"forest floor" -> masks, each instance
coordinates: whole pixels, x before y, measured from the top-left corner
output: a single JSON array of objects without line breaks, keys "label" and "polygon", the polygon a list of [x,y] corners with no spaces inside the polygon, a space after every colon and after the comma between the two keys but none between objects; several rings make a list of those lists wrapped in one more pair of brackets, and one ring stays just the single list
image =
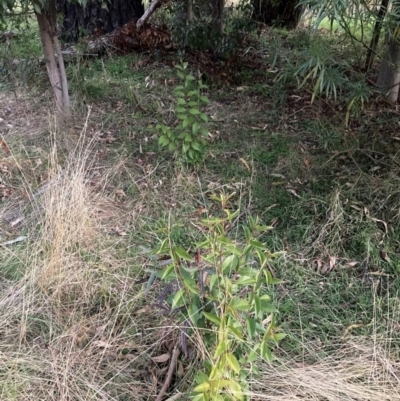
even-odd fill
[{"label": "forest floor", "polygon": [[[277,322],[287,336],[275,350],[276,362],[259,361],[260,373],[251,380],[252,400],[400,400],[399,326],[400,252],[400,217],[399,110],[373,96],[346,114],[350,94],[342,92],[337,101],[319,96],[312,103],[312,84],[299,89],[288,65],[307,43],[305,33],[270,32],[260,38],[256,49],[244,51],[234,62],[210,61],[207,55],[196,53],[187,56],[194,73],[201,66],[210,102],[203,110],[210,116],[208,149],[204,163],[194,168],[178,164],[171,153],[159,148],[155,126],[161,119],[167,124],[173,121],[173,87],[179,83],[174,64],[181,62],[175,54],[134,54],[79,61],[68,65],[74,120],[69,126],[60,128],[54,118],[44,69],[33,60],[12,74],[1,76],[0,113],[0,341],[0,400],[155,400],[167,373],[171,352],[182,330],[174,316],[163,316],[154,304],[164,286],[158,281],[148,290],[144,281],[157,264],[146,252],[157,248],[166,237],[190,253],[203,234],[198,227],[201,218],[214,215],[216,207],[211,195],[235,193],[228,206],[241,211],[238,225],[255,215],[275,229],[262,238],[271,251],[285,251],[284,255],[270,264],[275,275],[284,281],[270,291],[277,309]],[[205,351],[196,338],[190,339],[194,354],[179,360],[168,395],[185,400]],[[337,59],[346,59],[343,48]]]}]

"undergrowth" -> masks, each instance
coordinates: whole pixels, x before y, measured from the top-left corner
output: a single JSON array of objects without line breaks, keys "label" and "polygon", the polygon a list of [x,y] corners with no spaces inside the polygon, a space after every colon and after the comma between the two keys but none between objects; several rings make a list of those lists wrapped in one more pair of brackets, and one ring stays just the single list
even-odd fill
[{"label": "undergrowth", "polygon": [[[67,66],[76,118],[73,124],[61,131],[48,116],[44,80],[33,89],[42,96],[29,97],[20,79],[13,91],[0,94],[1,173],[0,289],[1,319],[0,398],[4,400],[131,400],[156,399],[167,382],[166,398],[185,399],[195,387],[195,371],[198,385],[207,382],[221,354],[230,367],[223,373],[234,375],[240,362],[249,384],[242,392],[253,400],[399,400],[398,369],[399,343],[398,339],[399,245],[399,182],[397,112],[373,101],[368,87],[357,88],[355,70],[345,74],[335,103],[329,96],[316,96],[311,105],[316,81],[306,81],[300,89],[295,76],[311,39],[306,32],[284,33],[268,30],[250,52],[253,59],[261,60],[254,74],[251,68],[242,70],[240,86],[226,87],[211,85],[207,91],[207,147],[203,161],[195,169],[176,164],[169,154],[160,149],[154,128],[159,121],[176,121],[172,91],[179,83],[169,57],[161,69],[162,60],[137,55],[78,62]],[[208,332],[185,328],[185,308],[196,273],[192,270],[210,250],[195,246],[210,235],[210,217],[225,218],[214,197],[219,193],[233,194],[226,209],[240,212],[224,226],[230,233],[222,242],[234,253],[247,240],[240,228],[257,215],[270,230],[256,240],[271,252],[286,251],[278,260],[268,260],[268,273],[283,282],[267,289],[279,328],[288,335],[273,348],[274,361],[259,357],[249,362],[247,350],[255,347],[255,339],[271,322],[267,319],[254,327],[250,309],[234,315],[236,327],[245,333],[245,343],[221,337],[219,352],[210,340],[223,320],[203,319]],[[181,298],[160,297],[167,285],[152,273],[160,269],[164,280],[171,272],[165,258],[150,253],[167,237],[169,254],[178,247],[189,270],[188,287],[176,289]],[[349,48],[337,46],[333,54],[342,71],[347,71]],[[231,293],[242,301],[252,295],[245,287]],[[218,318],[218,302],[213,299],[204,307]],[[184,336],[187,348],[173,363],[174,349],[181,347]],[[348,106],[357,91],[358,96],[347,119]],[[326,38],[322,35],[316,39],[323,52]],[[224,282],[232,286],[240,277],[234,275]],[[168,313],[173,301],[177,313]],[[171,265],[179,272],[181,262]],[[246,260],[253,268],[256,259]]]}]

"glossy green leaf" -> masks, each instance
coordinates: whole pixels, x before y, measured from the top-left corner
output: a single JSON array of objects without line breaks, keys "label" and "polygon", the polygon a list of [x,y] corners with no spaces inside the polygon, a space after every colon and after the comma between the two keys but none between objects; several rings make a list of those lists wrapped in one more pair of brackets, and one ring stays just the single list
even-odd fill
[{"label": "glossy green leaf", "polygon": [[193,391],[196,393],[203,393],[209,390],[210,388],[210,383],[208,382],[203,382],[194,388]]},{"label": "glossy green leaf", "polygon": [[192,257],[181,247],[179,246],[175,248],[175,250],[176,254],[181,258],[188,261],[193,261],[193,257]]},{"label": "glossy green leaf", "polygon": [[231,325],[228,326],[228,327],[230,331],[231,331],[233,335],[234,333],[234,336],[240,340],[243,340],[243,336],[240,331]]},{"label": "glossy green leaf", "polygon": [[237,267],[239,263],[239,258],[235,255],[229,255],[222,263],[222,269],[224,273],[227,272],[236,270]]},{"label": "glossy green leaf", "polygon": [[191,397],[191,401],[206,401],[204,397],[204,394],[202,393],[200,394],[198,394],[192,398]]},{"label": "glossy green leaf", "polygon": [[253,277],[246,276],[242,276],[237,280],[236,280],[235,284],[239,286],[245,286],[252,285],[256,283],[256,279]]},{"label": "glossy green leaf", "polygon": [[159,140],[159,144],[162,146],[167,146],[169,142],[169,140],[166,136],[162,135],[163,136],[160,136]]},{"label": "glossy green leaf", "polygon": [[239,362],[238,362],[236,357],[231,353],[227,353],[225,356],[226,360],[228,364],[232,369],[235,373],[239,374],[240,372],[240,367]]},{"label": "glossy green leaf", "polygon": [[221,323],[220,319],[214,314],[206,312],[203,312],[203,315],[210,321],[214,323],[219,326]]},{"label": "glossy green leaf", "polygon": [[200,316],[199,314],[199,310],[197,305],[195,302],[191,302],[188,307],[188,311],[189,317],[192,322],[196,327]]},{"label": "glossy green leaf", "polygon": [[192,126],[192,133],[195,134],[196,134],[196,133],[198,130],[200,126],[198,122],[194,122]]},{"label": "glossy green leaf", "polygon": [[206,114],[202,113],[201,112],[200,117],[204,122],[208,122],[208,116]]},{"label": "glossy green leaf", "polygon": [[264,249],[262,250],[266,249],[265,245],[260,242],[255,240],[251,240],[250,243],[254,248],[255,248]]},{"label": "glossy green leaf", "polygon": [[227,386],[230,391],[235,398],[239,400],[243,400],[243,393],[240,384],[235,381],[231,380],[229,380],[229,385]]},{"label": "glossy green leaf", "polygon": [[249,311],[250,305],[247,299],[245,299],[235,298],[230,304],[235,310],[242,311],[246,312]]},{"label": "glossy green leaf", "polygon": [[191,145],[192,148],[197,151],[201,151],[201,147],[200,147],[199,143],[195,142],[192,142]]},{"label": "glossy green leaf", "polygon": [[258,345],[257,345],[250,351],[247,360],[248,358],[248,362],[253,363],[256,359],[257,361],[258,355],[257,351],[259,347]]},{"label": "glossy green leaf", "polygon": [[225,341],[223,341],[218,344],[218,345],[214,355],[214,359],[216,359],[224,353],[227,349],[227,345]]},{"label": "glossy green leaf", "polygon": [[162,277],[160,278],[163,280],[168,277],[168,276],[174,269],[174,265],[171,260],[171,262],[166,268],[163,273]]},{"label": "glossy green leaf", "polygon": [[266,341],[263,341],[261,344],[260,349],[260,353],[263,358],[269,362],[272,362],[273,360],[273,356],[271,351]]},{"label": "glossy green leaf", "polygon": [[214,275],[211,275],[210,280],[210,291],[212,291],[218,280],[218,276],[216,274],[212,274]]},{"label": "glossy green leaf", "polygon": [[273,337],[274,341],[277,343],[286,337],[288,335],[285,333],[275,333]]},{"label": "glossy green leaf", "polygon": [[251,234],[249,228],[246,226],[244,226],[243,229],[245,236],[246,242],[249,242],[251,237]]},{"label": "glossy green leaf", "polygon": [[254,296],[254,308],[256,317],[261,318],[262,318],[262,302],[259,296],[255,295],[257,296]]},{"label": "glossy green leaf", "polygon": [[277,311],[275,306],[272,303],[265,300],[262,300],[261,304],[261,308],[264,313],[273,313]]},{"label": "glossy green leaf", "polygon": [[171,308],[174,309],[178,308],[184,305],[185,304],[184,299],[184,293],[185,295],[184,289],[181,289],[177,291],[177,292],[174,296],[172,301]]},{"label": "glossy green leaf", "polygon": [[246,320],[246,325],[248,333],[248,334],[251,340],[254,337],[256,329],[256,323],[254,318],[248,317]]}]

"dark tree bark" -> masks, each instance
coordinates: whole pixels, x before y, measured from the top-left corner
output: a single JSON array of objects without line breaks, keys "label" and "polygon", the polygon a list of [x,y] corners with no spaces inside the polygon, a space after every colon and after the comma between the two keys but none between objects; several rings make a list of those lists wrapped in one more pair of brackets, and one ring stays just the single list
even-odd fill
[{"label": "dark tree bark", "polygon": [[384,19],[386,15],[389,2],[389,0],[381,0],[381,4],[377,15],[370,46],[367,53],[365,68],[366,71],[370,70],[374,62],[380,37],[381,32]]},{"label": "dark tree bark", "polygon": [[212,0],[210,6],[211,4],[213,22],[214,26],[215,32],[222,35],[224,28],[223,13],[225,5],[225,0]]},{"label": "dark tree bark", "polygon": [[395,0],[392,4],[392,12],[395,17],[396,15],[396,24],[390,28],[390,32],[387,33],[387,46],[386,51],[382,60],[377,79],[377,85],[385,96],[388,101],[393,104],[397,102],[400,90],[400,31],[398,27],[400,23],[400,18],[398,17],[400,14],[400,0]]},{"label": "dark tree bark", "polygon": [[253,0],[253,18],[257,21],[262,22],[268,25],[272,25],[291,29],[295,29],[299,22],[301,16],[302,8],[301,6],[297,7],[299,0]]},{"label": "dark tree bark", "polygon": [[67,0],[56,0],[58,11],[63,15],[63,19],[61,23],[61,37],[64,41],[73,42],[77,41],[80,36],[85,35],[103,35],[123,26],[128,21],[135,18],[139,19],[143,15],[144,11],[142,0],[88,0],[85,7],[77,3],[71,3]]}]

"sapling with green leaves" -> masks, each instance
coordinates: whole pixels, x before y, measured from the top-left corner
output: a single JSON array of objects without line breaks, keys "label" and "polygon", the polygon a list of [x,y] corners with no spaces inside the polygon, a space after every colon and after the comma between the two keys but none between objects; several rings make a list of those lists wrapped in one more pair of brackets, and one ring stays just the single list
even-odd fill
[{"label": "sapling with green leaves", "polygon": [[209,357],[204,363],[204,369],[198,373],[192,399],[196,401],[233,400],[246,400],[248,392],[248,377],[258,372],[255,362],[259,360],[274,361],[271,345],[279,343],[285,336],[276,325],[275,315],[276,311],[268,292],[272,285],[280,283],[271,273],[268,262],[282,253],[271,253],[259,239],[262,234],[269,231],[272,227],[261,225],[258,218],[249,217],[247,223],[242,226],[242,239],[231,239],[230,234],[240,211],[232,212],[226,207],[229,199],[229,195],[221,194],[212,198],[220,203],[223,217],[210,217],[200,222],[205,239],[193,249],[202,259],[195,261],[183,247],[175,246],[169,237],[163,241],[158,251],[160,253],[169,253],[172,262],[158,275],[164,282],[178,282],[176,293],[169,299],[171,309],[179,314],[182,322],[200,335],[209,351]]},{"label": "sapling with green leaves", "polygon": [[175,87],[173,91],[176,103],[175,110],[175,114],[178,121],[175,126],[168,126],[163,123],[157,124],[156,129],[160,132],[159,143],[162,147],[174,152],[177,157],[182,159],[189,164],[196,164],[202,161],[205,155],[208,133],[204,126],[208,121],[208,117],[202,110],[203,106],[209,103],[208,98],[201,93],[208,87],[202,83],[201,79],[196,79],[193,75],[188,72],[188,62],[181,65],[176,66],[178,76],[181,80],[182,84]]}]

